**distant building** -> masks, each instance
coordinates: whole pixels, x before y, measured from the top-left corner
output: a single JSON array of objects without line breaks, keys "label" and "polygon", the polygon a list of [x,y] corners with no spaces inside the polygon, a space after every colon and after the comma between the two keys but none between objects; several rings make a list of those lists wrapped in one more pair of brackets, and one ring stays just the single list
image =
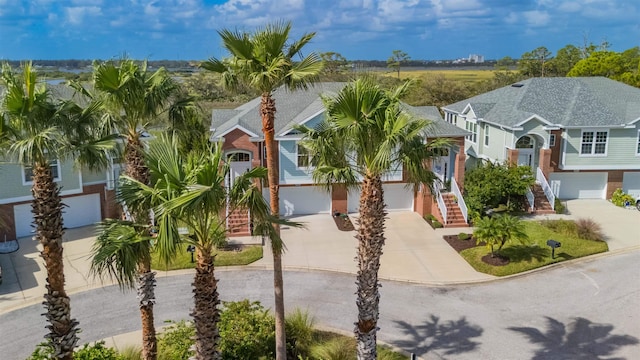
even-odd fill
[{"label": "distant building", "polygon": [[475,54],[470,54],[468,58],[468,62],[473,63],[482,63],[485,61],[483,55]]}]

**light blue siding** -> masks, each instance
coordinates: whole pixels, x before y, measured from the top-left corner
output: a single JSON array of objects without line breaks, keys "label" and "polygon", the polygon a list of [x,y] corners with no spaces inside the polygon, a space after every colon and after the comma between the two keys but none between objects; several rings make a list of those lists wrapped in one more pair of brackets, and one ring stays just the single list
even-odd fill
[{"label": "light blue siding", "polygon": [[297,167],[297,141],[293,140],[289,141],[280,141],[279,143],[280,183],[283,184],[295,184],[312,183],[311,170],[307,169],[302,169]]},{"label": "light blue siding", "polygon": [[[609,129],[607,144],[606,156],[601,155],[597,156],[580,155],[582,129],[570,129],[566,131],[563,141],[564,159],[564,166],[573,167],[585,167],[587,168],[597,166],[605,169],[619,167],[634,169],[640,169],[640,158],[636,155],[638,136],[638,129],[640,125],[636,124],[636,128],[624,129]],[[596,131],[601,129],[593,129]]]}]

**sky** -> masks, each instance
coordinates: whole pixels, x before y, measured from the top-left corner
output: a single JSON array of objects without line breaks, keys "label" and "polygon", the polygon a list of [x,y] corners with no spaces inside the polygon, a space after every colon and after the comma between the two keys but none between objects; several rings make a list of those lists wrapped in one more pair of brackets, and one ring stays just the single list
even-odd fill
[{"label": "sky", "polygon": [[581,46],[586,42],[600,43],[609,42],[611,50],[620,51],[640,45],[640,0],[0,0],[0,59],[108,59],[126,56],[138,59],[161,60],[202,60],[212,57],[220,58],[228,55],[222,47],[217,31],[223,29],[253,31],[267,23],[282,20],[293,21],[291,38],[296,39],[306,33],[316,32],[312,42],[304,48],[304,52],[337,52],[350,60],[386,60],[395,49],[404,51],[413,59],[435,60],[465,58],[472,54],[481,54],[487,59],[497,59],[507,56],[518,58],[525,52],[544,46],[554,53],[568,44]]}]

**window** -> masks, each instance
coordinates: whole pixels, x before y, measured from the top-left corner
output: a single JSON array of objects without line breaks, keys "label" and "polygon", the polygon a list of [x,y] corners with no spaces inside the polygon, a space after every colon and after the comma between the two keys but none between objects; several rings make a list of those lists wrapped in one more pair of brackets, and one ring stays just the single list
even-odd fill
[{"label": "window", "polygon": [[231,162],[246,162],[250,161],[250,154],[248,153],[241,152],[237,152],[228,155],[228,160]]},{"label": "window", "polygon": [[484,145],[488,147],[489,145],[489,125],[487,124],[485,124],[484,131]]},{"label": "window", "polygon": [[556,139],[556,135],[554,134],[550,134],[549,139],[549,147],[554,147],[555,145]]},{"label": "window", "polygon": [[472,134],[466,136],[466,139],[474,143],[478,142],[477,141],[477,123],[473,121],[466,119],[465,125],[465,129],[468,131],[472,133]]},{"label": "window", "polygon": [[[54,160],[49,163],[50,167],[54,181],[60,181],[60,166],[58,160]],[[31,166],[23,166],[23,184],[27,185],[28,184],[32,184],[33,171]]]},{"label": "window", "polygon": [[300,168],[307,168],[311,166],[311,156],[308,149],[301,145],[302,144],[297,144],[297,167]]},{"label": "window", "polygon": [[455,115],[452,113],[448,113],[448,111],[445,115],[445,118],[446,122],[453,124],[455,124]]},{"label": "window", "polygon": [[582,133],[580,155],[606,155],[607,145],[608,131],[583,131]]}]

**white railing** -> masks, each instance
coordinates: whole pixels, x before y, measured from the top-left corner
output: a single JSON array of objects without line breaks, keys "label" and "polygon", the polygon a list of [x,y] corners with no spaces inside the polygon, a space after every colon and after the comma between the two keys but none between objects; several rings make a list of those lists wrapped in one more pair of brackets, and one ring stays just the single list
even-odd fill
[{"label": "white railing", "polygon": [[451,179],[451,190],[457,200],[457,204],[461,211],[465,222],[466,224],[468,221],[468,210],[465,202],[461,192],[457,183],[453,177]]},{"label": "white railing", "polygon": [[533,213],[534,207],[534,202],[535,200],[534,195],[530,188],[528,188],[525,195],[526,195],[527,201],[529,202],[530,206],[530,211],[532,211]]},{"label": "white railing", "polygon": [[536,182],[538,182],[541,186],[549,202],[552,209],[555,210],[555,195],[552,190],[544,174],[540,168],[540,167],[537,168],[536,177]]},{"label": "white railing", "polygon": [[444,221],[443,225],[446,225],[447,221],[447,209],[442,196],[441,191],[443,187],[442,182],[438,181],[435,181],[433,185],[434,190],[436,193],[436,198],[439,209],[442,215]]}]

